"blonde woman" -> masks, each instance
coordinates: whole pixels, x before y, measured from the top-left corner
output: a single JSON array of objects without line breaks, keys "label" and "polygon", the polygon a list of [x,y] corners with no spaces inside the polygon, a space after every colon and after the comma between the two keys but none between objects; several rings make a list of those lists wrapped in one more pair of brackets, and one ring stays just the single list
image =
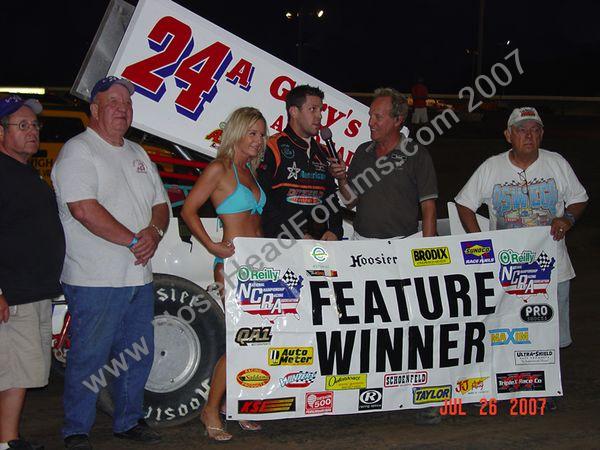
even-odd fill
[{"label": "blonde woman", "polygon": [[[198,179],[183,205],[181,216],[194,236],[215,256],[214,267],[214,278],[221,290],[224,285],[223,259],[232,256],[235,250],[232,241],[235,237],[262,237],[260,216],[266,201],[265,193],[256,181],[254,171],[262,156],[266,144],[267,132],[266,121],[258,109],[250,107],[243,107],[234,111],[228,119],[222,135],[221,142],[216,159],[209,164]],[[218,412],[226,389],[226,374],[225,355],[222,355],[214,368],[208,400],[201,413],[201,420],[205,427],[208,437],[216,441],[229,441],[233,436],[225,431]],[[212,242],[196,212],[210,199],[223,225],[223,237],[221,242]],[[258,423],[247,421],[239,421],[241,428],[248,431],[256,431],[262,429]]]}]

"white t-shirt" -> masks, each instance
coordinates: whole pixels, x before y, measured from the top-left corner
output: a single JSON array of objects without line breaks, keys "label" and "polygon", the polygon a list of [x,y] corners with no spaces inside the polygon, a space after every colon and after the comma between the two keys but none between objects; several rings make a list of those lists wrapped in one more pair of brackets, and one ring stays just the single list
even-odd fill
[{"label": "white t-shirt", "polygon": [[[570,165],[560,154],[540,149],[538,159],[524,171],[512,163],[509,158],[509,151],[490,157],[480,166],[455,198],[455,202],[475,211],[485,202],[490,210],[490,230],[550,225],[554,218],[563,216],[565,208],[574,203],[586,202],[588,198],[586,191],[579,181]],[[565,239],[558,242],[557,256],[558,282],[569,280],[575,276],[567,251]]]},{"label": "white t-shirt", "polygon": [[93,234],[71,215],[67,203],[88,199],[96,199],[116,220],[135,233],[148,226],[152,216],[152,207],[167,202],[167,196],[155,166],[146,153],[138,144],[126,140],[121,147],[113,146],[100,137],[94,130],[89,128],[65,143],[53,167],[51,177],[56,191],[60,217],[66,236],[66,256],[61,281],[73,285],[93,287],[118,287],[143,285],[152,281],[151,264],[134,266],[135,257],[127,247],[112,243]]}]

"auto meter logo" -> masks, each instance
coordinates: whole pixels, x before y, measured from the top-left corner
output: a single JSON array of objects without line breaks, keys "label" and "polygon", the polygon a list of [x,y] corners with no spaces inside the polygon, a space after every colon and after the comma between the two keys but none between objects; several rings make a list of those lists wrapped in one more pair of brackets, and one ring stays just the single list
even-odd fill
[{"label": "auto meter logo", "polygon": [[443,385],[441,386],[429,386],[423,387],[413,388],[413,404],[441,403],[452,398],[452,385]]},{"label": "auto meter logo", "polygon": [[543,371],[532,371],[529,372],[500,373],[496,375],[497,385],[497,393],[509,393],[523,391],[545,391],[545,375]]},{"label": "auto meter logo", "polygon": [[267,384],[270,380],[270,374],[266,371],[262,369],[258,368],[248,368],[250,369],[245,369],[239,372],[236,377],[237,382],[242,386],[249,388],[256,388],[261,387]]},{"label": "auto meter logo", "polygon": [[495,261],[494,252],[491,239],[486,239],[484,240],[480,240],[461,242],[461,245],[464,262],[466,265],[477,264],[494,263]]},{"label": "auto meter logo", "polygon": [[319,246],[314,246],[311,251],[310,254],[313,259],[318,262],[325,262],[328,258],[328,254],[326,250],[323,247]]},{"label": "auto meter logo", "polygon": [[238,414],[264,414],[284,412],[291,412],[296,410],[296,401],[295,397],[287,397],[283,398],[279,398],[260,400],[238,400]]},{"label": "auto meter logo", "polygon": [[269,366],[277,366],[286,365],[290,366],[301,365],[312,365],[314,358],[314,352],[312,347],[273,347],[268,349],[268,362]]},{"label": "auto meter logo", "polygon": [[314,381],[316,377],[317,373],[316,371],[300,371],[289,373],[279,380],[281,387],[294,388],[305,388],[311,385]]},{"label": "auto meter logo", "polygon": [[547,288],[551,279],[551,273],[555,266],[555,258],[550,258],[543,250],[536,259],[534,251],[526,250],[519,253],[509,249],[503,250],[499,253],[500,267],[499,280],[504,289],[508,294],[516,296],[520,298],[526,302],[530,296],[540,294],[547,295]]},{"label": "auto meter logo", "polygon": [[425,371],[414,371],[410,372],[394,373],[384,374],[384,387],[388,388],[392,387],[422,385],[426,384],[428,380],[428,373]]},{"label": "auto meter logo", "polygon": [[419,267],[437,265],[445,265],[451,263],[451,259],[449,249],[448,247],[435,247],[431,248],[410,249],[414,267]]},{"label": "auto meter logo", "polygon": [[334,375],[326,376],[325,387],[328,390],[350,390],[355,389],[366,388],[367,384],[367,374],[352,374],[348,375]]},{"label": "auto meter logo", "polygon": [[306,393],[305,402],[305,415],[314,414],[320,414],[329,413],[333,412],[333,405],[334,393],[330,391],[326,391],[322,392],[312,392]]},{"label": "auto meter logo", "polygon": [[370,388],[368,389],[360,389],[359,396],[358,411],[371,410],[382,409],[383,392],[383,388]]},{"label": "auto meter logo", "polygon": [[241,310],[251,315],[258,315],[273,324],[277,318],[290,314],[299,319],[297,310],[302,286],[303,278],[289,269],[282,275],[280,270],[269,267],[261,269],[254,269],[248,266],[242,266],[237,271],[238,284],[236,291],[236,300]]},{"label": "auto meter logo", "polygon": [[529,336],[529,332],[528,328],[515,328],[511,329],[507,328],[500,329],[494,329],[489,331],[490,333],[491,345],[496,346],[512,344],[518,345],[525,344],[530,344]]},{"label": "auto meter logo", "polygon": [[550,305],[546,304],[529,304],[522,307],[520,313],[521,319],[525,322],[531,323],[540,322],[547,322],[551,320],[553,316],[553,310]]},{"label": "auto meter logo", "polygon": [[459,379],[456,384],[455,392],[462,394],[462,395],[475,393],[479,394],[488,391],[484,391],[485,381],[490,377],[477,377],[475,378],[471,378]]}]

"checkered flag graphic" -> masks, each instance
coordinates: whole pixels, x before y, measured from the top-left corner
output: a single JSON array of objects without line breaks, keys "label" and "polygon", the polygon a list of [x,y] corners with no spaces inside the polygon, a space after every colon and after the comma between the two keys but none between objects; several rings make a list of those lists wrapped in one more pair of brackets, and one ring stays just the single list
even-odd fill
[{"label": "checkered flag graphic", "polygon": [[536,260],[536,261],[542,270],[544,270],[551,266],[552,262],[551,258],[544,252],[542,251]]},{"label": "checkered flag graphic", "polygon": [[291,289],[295,288],[298,282],[299,277],[292,271],[288,269],[283,276],[282,279],[287,286]]}]

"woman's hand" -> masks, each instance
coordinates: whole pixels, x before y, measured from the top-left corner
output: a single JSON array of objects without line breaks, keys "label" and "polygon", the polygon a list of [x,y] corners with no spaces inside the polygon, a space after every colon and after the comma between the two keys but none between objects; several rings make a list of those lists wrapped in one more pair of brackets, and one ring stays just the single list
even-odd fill
[{"label": "woman's hand", "polygon": [[235,247],[231,241],[226,240],[221,242],[215,243],[211,246],[210,251],[213,255],[222,258],[227,258],[233,255],[235,251]]}]

